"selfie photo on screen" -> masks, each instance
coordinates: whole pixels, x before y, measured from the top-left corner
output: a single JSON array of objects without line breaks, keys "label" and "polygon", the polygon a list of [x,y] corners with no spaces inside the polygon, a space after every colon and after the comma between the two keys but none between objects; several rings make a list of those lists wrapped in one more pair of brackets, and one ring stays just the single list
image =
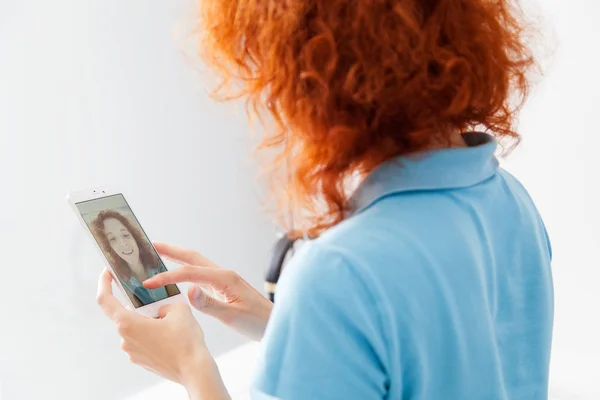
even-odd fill
[{"label": "selfie photo on screen", "polygon": [[180,293],[177,287],[172,284],[154,289],[143,288],[142,282],[147,279],[166,270],[164,264],[154,249],[135,216],[124,198],[121,194],[96,199],[77,203],[77,207],[88,227],[104,253],[127,295],[135,307],[141,307]]}]

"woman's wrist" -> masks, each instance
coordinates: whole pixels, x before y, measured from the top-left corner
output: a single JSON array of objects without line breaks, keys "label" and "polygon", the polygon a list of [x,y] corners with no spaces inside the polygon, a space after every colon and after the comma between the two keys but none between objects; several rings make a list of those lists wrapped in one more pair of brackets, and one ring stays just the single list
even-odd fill
[{"label": "woman's wrist", "polygon": [[230,400],[230,397],[226,389],[219,372],[218,367],[214,359],[207,349],[202,349],[192,354],[183,366],[181,371],[180,382],[186,389],[191,400]]}]

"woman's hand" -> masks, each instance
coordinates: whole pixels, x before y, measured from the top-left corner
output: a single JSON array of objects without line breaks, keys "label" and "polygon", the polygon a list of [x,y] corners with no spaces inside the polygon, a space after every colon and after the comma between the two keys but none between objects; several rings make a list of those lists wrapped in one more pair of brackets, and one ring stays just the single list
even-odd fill
[{"label": "woman's hand", "polygon": [[[234,271],[223,269],[201,255],[195,252],[160,243],[154,243],[155,247],[162,257],[184,265],[181,268],[156,275],[143,283],[146,288],[152,289],[173,283],[190,282],[196,284],[189,289],[188,296],[192,305],[199,310],[218,319],[235,330],[259,342],[263,336],[272,308],[273,304],[242,278]],[[200,287],[212,289],[222,300],[217,299],[205,293]]]},{"label": "woman's hand", "polygon": [[109,272],[105,269],[99,280],[97,301],[104,312],[116,325],[119,334],[122,338],[121,347],[129,355],[130,361],[147,369],[165,378],[184,385],[188,391],[191,399],[229,399],[215,362],[205,346],[203,331],[193,316],[188,305],[183,303],[163,306],[159,311],[160,320],[142,316],[124,308],[112,294],[111,286],[112,278]]}]

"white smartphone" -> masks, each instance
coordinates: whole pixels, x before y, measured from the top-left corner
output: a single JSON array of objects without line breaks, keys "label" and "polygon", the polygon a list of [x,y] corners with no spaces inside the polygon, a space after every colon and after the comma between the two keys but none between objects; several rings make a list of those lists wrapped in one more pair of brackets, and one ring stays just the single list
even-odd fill
[{"label": "white smartphone", "polygon": [[164,263],[144,231],[121,191],[111,188],[97,188],[69,193],[67,198],[78,218],[102,255],[118,287],[128,302],[127,306],[139,313],[151,317],[158,317],[158,311],[163,305],[187,301],[176,284],[171,284],[155,289],[147,289],[143,287],[142,282],[150,277],[167,270]]}]

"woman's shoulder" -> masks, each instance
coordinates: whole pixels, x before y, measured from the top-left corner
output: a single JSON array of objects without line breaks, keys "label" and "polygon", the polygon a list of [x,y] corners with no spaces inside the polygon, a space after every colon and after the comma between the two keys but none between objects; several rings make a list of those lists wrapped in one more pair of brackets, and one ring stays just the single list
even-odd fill
[{"label": "woman's shoulder", "polygon": [[336,254],[341,257],[358,273],[372,273],[375,265],[384,266],[374,261],[385,259],[390,252],[394,252],[394,258],[398,261],[411,261],[416,250],[411,244],[413,240],[412,236],[411,221],[407,218],[398,217],[398,215],[392,215],[385,209],[386,205],[381,202],[367,210],[351,217],[330,229],[315,241],[314,246],[318,251]]},{"label": "woman's shoulder", "polygon": [[320,295],[327,293],[327,296],[336,296],[336,292],[344,297],[347,293],[370,292],[373,286],[371,282],[372,278],[350,251],[342,244],[337,245],[333,242],[317,239],[303,245],[285,268],[278,287],[278,292],[283,292],[288,297],[302,299],[309,293]]}]

